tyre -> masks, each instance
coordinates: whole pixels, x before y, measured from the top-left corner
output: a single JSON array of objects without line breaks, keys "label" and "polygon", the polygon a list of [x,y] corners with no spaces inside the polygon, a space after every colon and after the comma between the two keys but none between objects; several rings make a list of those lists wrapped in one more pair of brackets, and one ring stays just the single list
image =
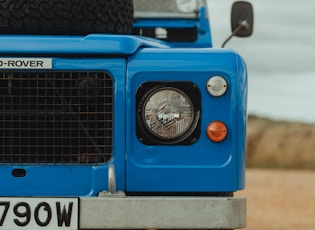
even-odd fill
[{"label": "tyre", "polygon": [[93,33],[128,34],[131,30],[133,18],[133,0],[2,0],[0,3],[0,34],[27,34],[50,35],[85,35]]}]

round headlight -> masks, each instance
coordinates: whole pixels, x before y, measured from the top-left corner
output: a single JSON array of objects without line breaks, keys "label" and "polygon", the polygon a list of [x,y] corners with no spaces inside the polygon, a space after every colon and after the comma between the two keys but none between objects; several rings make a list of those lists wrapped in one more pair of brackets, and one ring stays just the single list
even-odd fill
[{"label": "round headlight", "polygon": [[142,113],[142,118],[147,130],[154,136],[160,139],[165,140],[173,140],[178,138],[181,139],[188,135],[190,132],[194,123],[194,108],[192,103],[189,97],[185,93],[178,89],[170,87],[166,87],[164,88],[160,88],[152,91],[145,100],[143,104]]},{"label": "round headlight", "polygon": [[195,11],[196,11],[197,7],[197,1],[195,0],[176,0],[178,10],[182,12],[183,13],[191,13]]}]

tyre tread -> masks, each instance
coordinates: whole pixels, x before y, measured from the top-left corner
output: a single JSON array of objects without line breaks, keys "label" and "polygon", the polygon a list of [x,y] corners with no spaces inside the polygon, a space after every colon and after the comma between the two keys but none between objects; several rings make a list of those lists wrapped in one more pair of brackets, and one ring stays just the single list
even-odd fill
[{"label": "tyre tread", "polygon": [[0,0],[0,34],[48,34],[55,35],[59,34],[66,35],[84,35],[94,33],[128,34],[131,29],[133,18],[133,4],[132,0]]}]

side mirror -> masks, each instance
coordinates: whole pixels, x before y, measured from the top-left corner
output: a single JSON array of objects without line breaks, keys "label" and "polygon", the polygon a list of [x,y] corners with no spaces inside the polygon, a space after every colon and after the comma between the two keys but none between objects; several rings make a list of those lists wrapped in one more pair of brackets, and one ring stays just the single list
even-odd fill
[{"label": "side mirror", "polygon": [[[234,3],[232,7],[231,20],[231,29],[233,34],[234,32],[234,36],[241,37],[250,37],[253,31],[253,9],[252,5],[248,2],[243,1],[239,1]],[[237,28],[240,27],[240,29]]]},{"label": "side mirror", "polygon": [[228,41],[234,36],[241,37],[248,37],[252,35],[253,31],[254,16],[253,15],[253,8],[251,3],[244,1],[237,1],[232,5],[231,22],[231,27],[232,33],[230,37],[223,43],[222,48],[223,48]]}]

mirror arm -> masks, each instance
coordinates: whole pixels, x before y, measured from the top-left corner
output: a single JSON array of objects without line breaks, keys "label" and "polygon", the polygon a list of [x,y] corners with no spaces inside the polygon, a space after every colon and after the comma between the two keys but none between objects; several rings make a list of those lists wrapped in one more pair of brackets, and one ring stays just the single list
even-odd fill
[{"label": "mirror arm", "polygon": [[239,22],[239,25],[232,33],[224,42],[222,45],[222,48],[224,48],[228,41],[230,41],[233,36],[234,38],[235,34],[236,34],[242,29],[248,29],[250,25],[249,24],[247,20],[248,19],[244,20],[243,20]]}]

